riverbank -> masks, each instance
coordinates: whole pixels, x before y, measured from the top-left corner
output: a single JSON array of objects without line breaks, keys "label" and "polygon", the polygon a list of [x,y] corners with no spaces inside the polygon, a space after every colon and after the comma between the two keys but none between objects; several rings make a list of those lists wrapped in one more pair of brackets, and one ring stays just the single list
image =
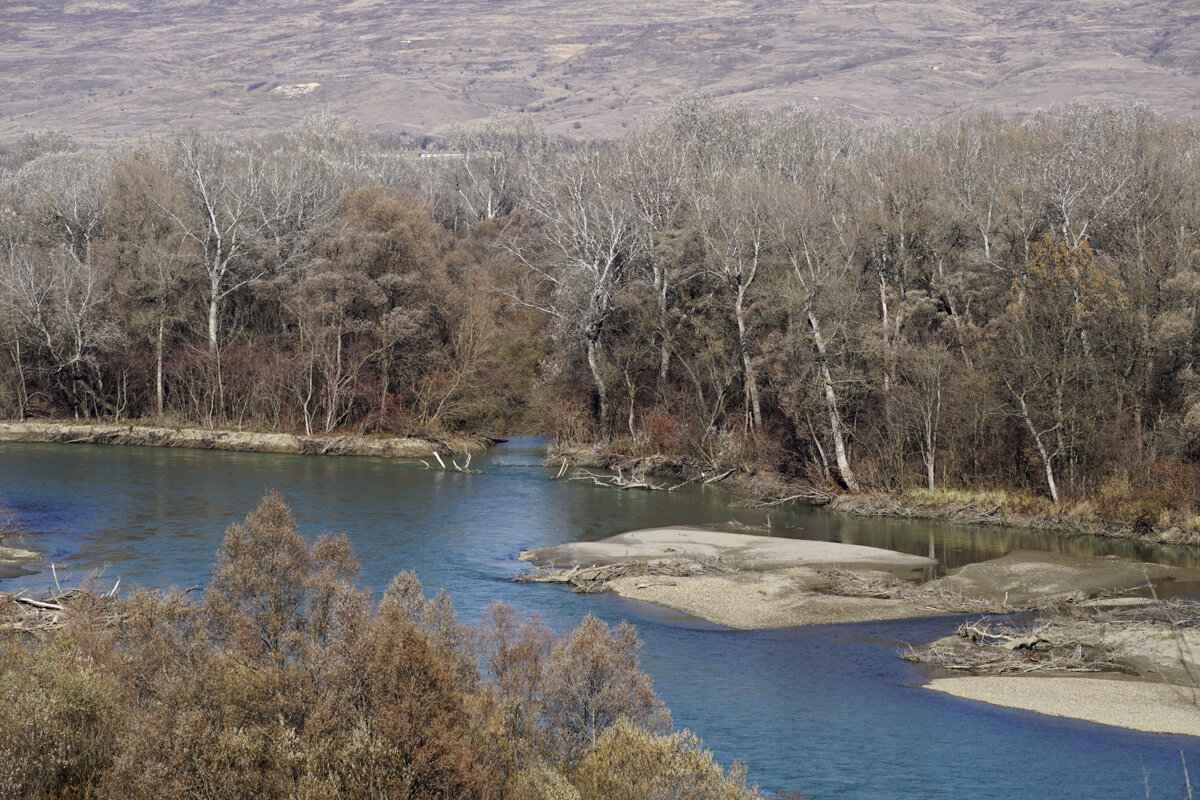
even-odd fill
[{"label": "riverbank", "polygon": [[856,516],[931,520],[961,525],[994,526],[1143,541],[1158,544],[1200,544],[1200,516],[1176,514],[1167,509],[1149,510],[1134,497],[1114,504],[1123,507],[1122,515],[1133,522],[1103,516],[1093,500],[1065,501],[1057,507],[1046,498],[1005,490],[915,489],[894,492],[866,491],[853,493],[836,491],[788,480],[774,472],[748,472],[735,468],[716,468],[693,458],[679,458],[662,455],[635,456],[607,451],[598,447],[558,447],[554,448],[546,463],[597,469],[620,470],[626,474],[659,476],[682,482],[706,482],[711,479],[726,486],[749,506],[770,506],[796,502]]},{"label": "riverbank", "polygon": [[445,439],[346,435],[328,436],[307,436],[290,434],[126,424],[99,424],[56,422],[2,422],[0,426],[0,441],[21,442],[167,447],[242,452],[309,455],[352,456],[369,456],[389,458],[431,458],[436,453],[445,454],[483,451],[493,442],[482,437]]},{"label": "riverbank", "polygon": [[954,524],[992,526],[1040,530],[1066,534],[1131,539],[1159,544],[1200,544],[1200,527],[1194,517],[1179,525],[1169,516],[1162,525],[1156,520],[1132,524],[1100,518],[1090,500],[1063,504],[1056,508],[1049,500],[1001,491],[980,491],[950,490],[941,491],[909,490],[896,493],[874,492],[836,494],[830,497],[826,507],[831,510],[854,515],[942,521]]}]

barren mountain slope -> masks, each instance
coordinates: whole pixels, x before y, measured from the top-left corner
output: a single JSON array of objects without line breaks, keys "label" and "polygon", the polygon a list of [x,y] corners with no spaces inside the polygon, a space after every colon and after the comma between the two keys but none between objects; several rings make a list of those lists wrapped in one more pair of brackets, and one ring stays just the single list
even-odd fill
[{"label": "barren mountain slope", "polygon": [[803,102],[864,115],[934,116],[967,107],[990,106],[1017,112],[1065,99],[1142,100],[1169,113],[1200,111],[1200,4],[1175,0],[777,0],[757,3],[740,0],[384,0],[161,3],[148,0],[62,0],[36,5],[0,1],[0,141],[30,129],[65,128],[91,138],[194,127],[248,129],[274,128],[323,109],[390,131],[427,132],[508,109],[529,111],[555,130],[600,133],[613,130],[689,88],[764,104]]}]

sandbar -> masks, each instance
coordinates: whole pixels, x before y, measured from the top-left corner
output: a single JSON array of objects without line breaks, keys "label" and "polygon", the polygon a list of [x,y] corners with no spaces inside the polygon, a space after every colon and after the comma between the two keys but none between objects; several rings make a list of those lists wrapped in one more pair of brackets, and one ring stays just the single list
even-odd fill
[{"label": "sandbar", "polygon": [[1147,732],[1200,736],[1200,690],[1177,685],[1111,678],[1004,676],[936,678],[926,686],[931,689],[967,699],[1049,715],[1071,718]]}]

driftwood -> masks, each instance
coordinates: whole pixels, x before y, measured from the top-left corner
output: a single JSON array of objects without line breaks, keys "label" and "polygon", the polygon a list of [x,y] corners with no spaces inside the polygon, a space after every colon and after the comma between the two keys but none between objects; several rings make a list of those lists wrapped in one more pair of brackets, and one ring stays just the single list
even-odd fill
[{"label": "driftwood", "polygon": [[[36,599],[17,593],[0,592],[0,631],[20,632],[27,633],[57,630],[63,626],[73,604],[80,603],[98,604],[102,609],[111,610],[116,606],[120,579],[116,581],[110,591],[97,593],[84,589],[71,589],[65,592],[58,585],[57,573],[52,564],[57,593],[44,599]],[[105,624],[112,624],[119,620],[116,612],[112,611],[104,617]]]},{"label": "driftwood", "polygon": [[909,648],[900,654],[905,661],[930,664],[944,669],[990,675],[1039,672],[1091,672],[1112,671],[1120,668],[1112,660],[1112,652],[1091,642],[1081,641],[1070,627],[1048,624],[1031,629],[1014,627],[985,620],[962,623],[955,635],[965,641],[955,646],[934,644],[924,648]]},{"label": "driftwood", "polygon": [[626,478],[621,468],[617,468],[615,475],[605,475],[581,468],[575,470],[568,479],[572,481],[590,481],[598,486],[603,486],[625,490],[663,491],[672,492],[693,481],[685,481],[674,485],[656,484],[651,483],[637,472],[632,473],[630,477]]},{"label": "driftwood", "polygon": [[[466,450],[466,459],[464,465],[459,465],[455,459],[448,456],[453,470],[462,473],[480,473],[481,470],[470,468],[472,454]],[[438,469],[445,471],[451,471],[451,467],[448,467],[439,452],[436,449],[433,454],[439,465]],[[424,465],[426,469],[436,469],[423,459],[419,461]]]},{"label": "driftwood", "polygon": [[353,437],[349,435],[341,435],[330,440],[323,446],[319,452],[319,454],[324,455],[337,448],[344,442]]},{"label": "driftwood", "polygon": [[624,562],[607,565],[596,565],[584,567],[577,565],[568,569],[548,567],[517,575],[512,579],[517,582],[558,583],[569,585],[578,593],[599,593],[607,590],[609,582],[624,577],[690,577],[700,575],[731,575],[735,570],[722,566],[717,562],[705,563],[689,559],[662,559],[648,562]]},{"label": "driftwood", "polygon": [[706,485],[714,484],[723,481],[737,471],[737,468],[732,468],[720,473],[703,478],[702,483]]},{"label": "driftwood", "polygon": [[742,501],[741,505],[752,508],[763,508],[781,505],[798,501],[811,506],[821,506],[828,505],[834,497],[832,493],[815,488],[809,488],[787,496],[770,498],[754,499],[749,499]]},{"label": "driftwood", "polygon": [[830,582],[821,589],[828,594],[851,597],[905,600],[921,608],[951,613],[1009,613],[1019,610],[1006,604],[969,597],[936,586],[915,583],[883,573],[861,574],[837,567],[818,568],[819,573]]}]

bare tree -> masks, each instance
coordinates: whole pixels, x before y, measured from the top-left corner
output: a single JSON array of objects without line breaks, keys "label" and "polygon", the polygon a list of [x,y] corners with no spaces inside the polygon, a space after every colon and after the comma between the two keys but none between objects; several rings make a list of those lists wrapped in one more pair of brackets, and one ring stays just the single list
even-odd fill
[{"label": "bare tree", "polygon": [[742,367],[746,415],[754,431],[761,430],[763,417],[758,378],[751,353],[747,315],[752,292],[768,253],[771,242],[769,235],[772,218],[766,187],[757,184],[748,176],[740,175],[733,181],[713,184],[697,200],[700,233],[708,251],[710,273],[723,284],[730,297],[730,310],[736,329],[736,347]]},{"label": "bare tree", "polygon": [[424,154],[436,166],[444,166],[451,179],[455,201],[466,224],[497,219],[512,212],[520,200],[528,174],[523,162],[541,149],[544,136],[527,116],[514,114],[502,114],[472,126],[462,126],[452,129],[446,140],[447,152]]},{"label": "bare tree", "polygon": [[833,367],[835,357],[827,331],[842,332],[844,315],[853,305],[856,289],[854,269],[859,241],[852,212],[855,200],[841,189],[837,171],[838,156],[830,153],[823,172],[813,174],[807,186],[784,185],[779,188],[781,195],[775,206],[791,211],[775,215],[775,234],[789,266],[794,298],[802,322],[800,330],[806,329],[815,355],[820,391],[823,398],[836,462],[842,482],[851,490],[859,489],[849,458],[839,393]]},{"label": "bare tree", "polygon": [[608,180],[609,165],[603,151],[587,146],[574,150],[560,150],[547,155],[530,176],[525,209],[537,225],[533,234],[511,241],[509,247],[527,269],[535,285],[533,292],[512,295],[528,306],[540,309],[554,318],[558,331],[569,348],[582,348],[591,378],[596,418],[606,435],[609,427],[608,385],[602,360],[607,325],[613,313],[615,298],[626,284],[634,264],[642,257],[645,238],[641,233],[635,213],[624,196],[613,189]]},{"label": "bare tree", "polygon": [[207,334],[209,351],[215,354],[218,350],[222,303],[235,291],[269,275],[269,265],[252,257],[253,249],[286,214],[289,197],[270,190],[262,149],[253,143],[241,147],[224,135],[206,135],[193,132],[168,143],[166,155],[170,168],[185,193],[185,207],[178,209],[160,205],[161,211],[177,224],[181,233],[197,245],[202,270],[207,282]]},{"label": "bare tree", "polygon": [[114,410],[104,399],[101,351],[116,344],[122,336],[109,308],[109,274],[93,262],[80,261],[64,246],[41,256],[29,248],[9,248],[0,267],[0,302],[7,316],[18,323],[31,348],[36,348],[47,377],[68,400],[76,416],[93,416],[103,408]]},{"label": "bare tree", "polygon": [[648,238],[642,247],[645,271],[653,290],[658,312],[656,336],[659,354],[658,383],[660,393],[667,381],[675,332],[672,316],[674,297],[679,283],[687,280],[689,276],[678,255],[678,243],[685,218],[694,202],[694,176],[690,169],[691,151],[660,123],[639,130],[622,139],[614,149],[614,183],[627,196],[640,221],[640,231]]}]

